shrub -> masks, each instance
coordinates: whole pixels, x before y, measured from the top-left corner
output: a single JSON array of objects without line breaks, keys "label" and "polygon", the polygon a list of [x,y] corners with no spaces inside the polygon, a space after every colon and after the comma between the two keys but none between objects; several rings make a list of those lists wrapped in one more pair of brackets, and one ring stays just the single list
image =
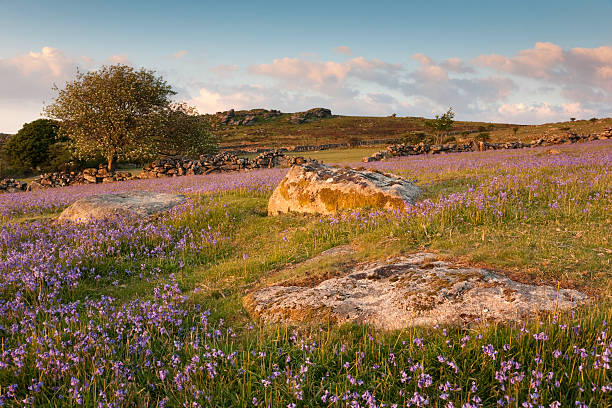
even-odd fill
[{"label": "shrub", "polygon": [[24,124],[22,128],[14,135],[10,137],[4,146],[8,163],[13,166],[32,169],[48,163],[49,159],[49,147],[58,141],[58,122],[47,119],[39,119],[32,122]]},{"label": "shrub", "polygon": [[453,135],[449,136],[448,136],[443,139],[442,143],[446,144],[447,143],[452,143],[456,142],[456,140],[455,136],[451,136]]},{"label": "shrub", "polygon": [[487,132],[480,132],[475,138],[476,141],[483,141],[483,142],[491,140],[490,139],[490,134]]},{"label": "shrub", "polygon": [[48,165],[44,170],[51,171],[65,171],[74,170],[78,168],[78,164],[75,159],[71,150],[69,142],[59,142],[49,146],[49,158]]},{"label": "shrub", "polygon": [[350,148],[352,148],[358,146],[359,146],[360,139],[357,137],[350,137],[347,143]]},{"label": "shrub", "polygon": [[413,145],[423,142],[426,142],[427,138],[427,134],[423,132],[412,132],[406,134],[402,136],[402,143],[406,144]]},{"label": "shrub", "polygon": [[434,138],[435,142],[439,144],[441,142],[444,135],[446,133],[451,129],[454,122],[454,118],[455,114],[451,107],[447,112],[441,115],[436,115],[434,119],[425,121],[424,125],[433,133]]}]

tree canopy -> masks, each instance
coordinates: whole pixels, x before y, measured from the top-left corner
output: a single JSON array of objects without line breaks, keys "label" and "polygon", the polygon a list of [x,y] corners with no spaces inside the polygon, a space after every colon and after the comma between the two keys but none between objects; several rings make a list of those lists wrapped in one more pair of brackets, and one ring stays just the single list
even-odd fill
[{"label": "tree canopy", "polygon": [[[153,71],[142,68],[138,70],[122,64],[103,66],[100,70],[84,73],[78,72],[75,80],[68,82],[63,89],[54,88],[58,93],[56,100],[44,110],[47,115],[60,121],[60,135],[68,135],[78,156],[84,158],[104,157],[108,165],[108,170],[112,170],[117,159],[129,160],[150,158],[170,146],[189,145],[184,139],[196,135],[200,136],[196,145],[213,140],[204,137],[205,129],[201,123],[196,123],[195,116],[181,105],[172,105],[170,97],[176,94],[162,77],[156,75]],[[168,130],[176,128],[186,129],[190,125],[194,126],[187,132],[169,134]],[[181,125],[172,126],[173,122]]]},{"label": "tree canopy", "polygon": [[447,112],[441,115],[436,115],[434,119],[425,121],[425,126],[433,132],[435,141],[437,144],[441,143],[443,135],[450,130],[454,122],[454,116],[456,115],[450,107]]},{"label": "tree canopy", "polygon": [[47,119],[39,119],[26,124],[14,135],[10,136],[3,147],[7,160],[11,165],[26,168],[33,168],[48,163],[49,159],[49,151],[51,146],[58,142],[58,124],[56,121]]},{"label": "tree canopy", "polygon": [[169,106],[164,117],[163,132],[151,141],[156,153],[164,155],[184,155],[192,157],[215,152],[217,148],[218,140],[210,131],[210,122],[203,116],[199,115],[196,109],[184,103],[174,103]]}]

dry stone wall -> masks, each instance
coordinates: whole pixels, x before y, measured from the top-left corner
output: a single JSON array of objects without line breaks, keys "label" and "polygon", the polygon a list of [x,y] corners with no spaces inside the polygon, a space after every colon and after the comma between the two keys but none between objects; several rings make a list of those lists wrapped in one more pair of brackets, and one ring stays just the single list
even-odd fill
[{"label": "dry stone wall", "polygon": [[27,183],[23,182],[10,178],[6,179],[0,180],[0,192],[12,192],[25,191],[27,188]]},{"label": "dry stone wall", "polygon": [[599,134],[583,135],[568,133],[567,136],[555,136],[544,138],[536,139],[526,143],[522,142],[491,143],[482,141],[473,141],[465,143],[453,143],[437,145],[432,145],[421,143],[415,145],[403,144],[397,144],[388,146],[385,150],[377,152],[368,157],[363,158],[362,162],[372,162],[394,157],[427,154],[436,154],[456,152],[481,151],[507,149],[516,149],[572,143],[584,141],[612,139],[612,127]]},{"label": "dry stone wall", "polygon": [[81,171],[46,173],[39,176],[30,183],[28,187],[29,190],[67,186],[77,184],[89,184],[104,183],[128,180],[134,178],[132,173],[120,171],[109,172],[104,166],[97,168],[88,168]]},{"label": "dry stone wall", "polygon": [[104,183],[134,179],[144,179],[206,174],[218,172],[243,171],[264,168],[298,165],[318,161],[299,157],[286,156],[282,151],[265,151],[252,159],[238,156],[227,152],[214,155],[205,155],[196,160],[177,157],[170,157],[157,160],[145,166],[140,174],[134,176],[131,172],[117,171],[110,172],[102,165],[98,168],[90,168],[79,171],[48,173],[43,174],[34,179],[30,184],[12,179],[0,180],[0,192],[13,192],[66,186],[78,184],[91,184]]},{"label": "dry stone wall", "polygon": [[290,157],[279,151],[269,151],[258,154],[255,158],[251,159],[237,156],[231,153],[220,153],[216,155],[211,155],[201,156],[199,160],[192,160],[180,158],[168,158],[160,159],[144,167],[143,171],[139,177],[144,178],[175,177],[176,176],[206,174],[217,172],[223,172],[249,170],[264,168],[270,168],[282,166],[291,166],[297,164],[302,164],[315,161],[311,159],[306,159],[302,157]]}]

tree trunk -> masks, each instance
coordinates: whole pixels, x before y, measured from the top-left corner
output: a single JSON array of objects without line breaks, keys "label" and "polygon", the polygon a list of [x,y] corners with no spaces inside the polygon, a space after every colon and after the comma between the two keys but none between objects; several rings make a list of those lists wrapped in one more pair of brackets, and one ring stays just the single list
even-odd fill
[{"label": "tree trunk", "polygon": [[116,167],[116,162],[114,154],[107,157],[107,170],[110,172],[114,172]]}]

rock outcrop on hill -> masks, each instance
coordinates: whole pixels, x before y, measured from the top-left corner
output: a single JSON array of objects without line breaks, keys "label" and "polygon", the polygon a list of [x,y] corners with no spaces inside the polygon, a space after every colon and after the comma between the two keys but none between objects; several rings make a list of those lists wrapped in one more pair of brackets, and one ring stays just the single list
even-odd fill
[{"label": "rock outcrop on hill", "polygon": [[500,322],[517,321],[540,312],[550,312],[574,308],[588,300],[587,296],[575,290],[559,289],[549,286],[536,286],[519,283],[485,269],[460,267],[441,261],[435,261],[434,254],[420,253],[388,263],[380,262],[358,267],[346,276],[326,280],[314,287],[274,286],[258,290],[245,297],[244,304],[250,314],[266,323],[292,323],[310,321],[317,323],[329,322],[339,324],[347,322],[368,324],[381,329],[402,329],[413,326],[456,325],[467,325],[480,321],[493,321]]},{"label": "rock outcrop on hill", "polygon": [[394,175],[365,170],[361,171],[348,168],[337,168],[318,163],[312,163],[293,167],[273,192],[268,205],[268,214],[273,215],[290,212],[329,214],[345,209],[362,208],[377,208],[403,211],[407,203],[413,203],[419,195],[421,190],[411,182]]},{"label": "rock outcrop on hill", "polygon": [[170,209],[185,202],[186,198],[182,195],[141,191],[121,193],[96,195],[77,200],[63,211],[58,219],[60,221],[83,222],[88,222],[94,219],[99,219],[121,215],[128,216],[149,217],[153,215]]},{"label": "rock outcrop on hill", "polygon": [[290,122],[296,124],[301,124],[310,121],[320,119],[328,118],[332,117],[331,110],[326,108],[314,108],[304,112],[297,112],[293,114],[290,118]]},{"label": "rock outcrop on hill", "polygon": [[[226,126],[246,126],[253,125],[264,120],[280,116],[283,114],[278,110],[255,109],[238,111],[231,109],[230,110],[217,113],[213,116],[215,123]],[[311,121],[332,117],[331,110],[326,108],[314,108],[307,111],[292,113],[288,121],[295,124],[299,124]]]},{"label": "rock outcrop on hill", "polygon": [[233,109],[228,110],[230,111],[218,112],[214,115],[219,123],[223,125],[236,126],[254,125],[258,120],[276,117],[281,115],[282,113],[278,110],[255,109],[243,111],[236,111]]}]

